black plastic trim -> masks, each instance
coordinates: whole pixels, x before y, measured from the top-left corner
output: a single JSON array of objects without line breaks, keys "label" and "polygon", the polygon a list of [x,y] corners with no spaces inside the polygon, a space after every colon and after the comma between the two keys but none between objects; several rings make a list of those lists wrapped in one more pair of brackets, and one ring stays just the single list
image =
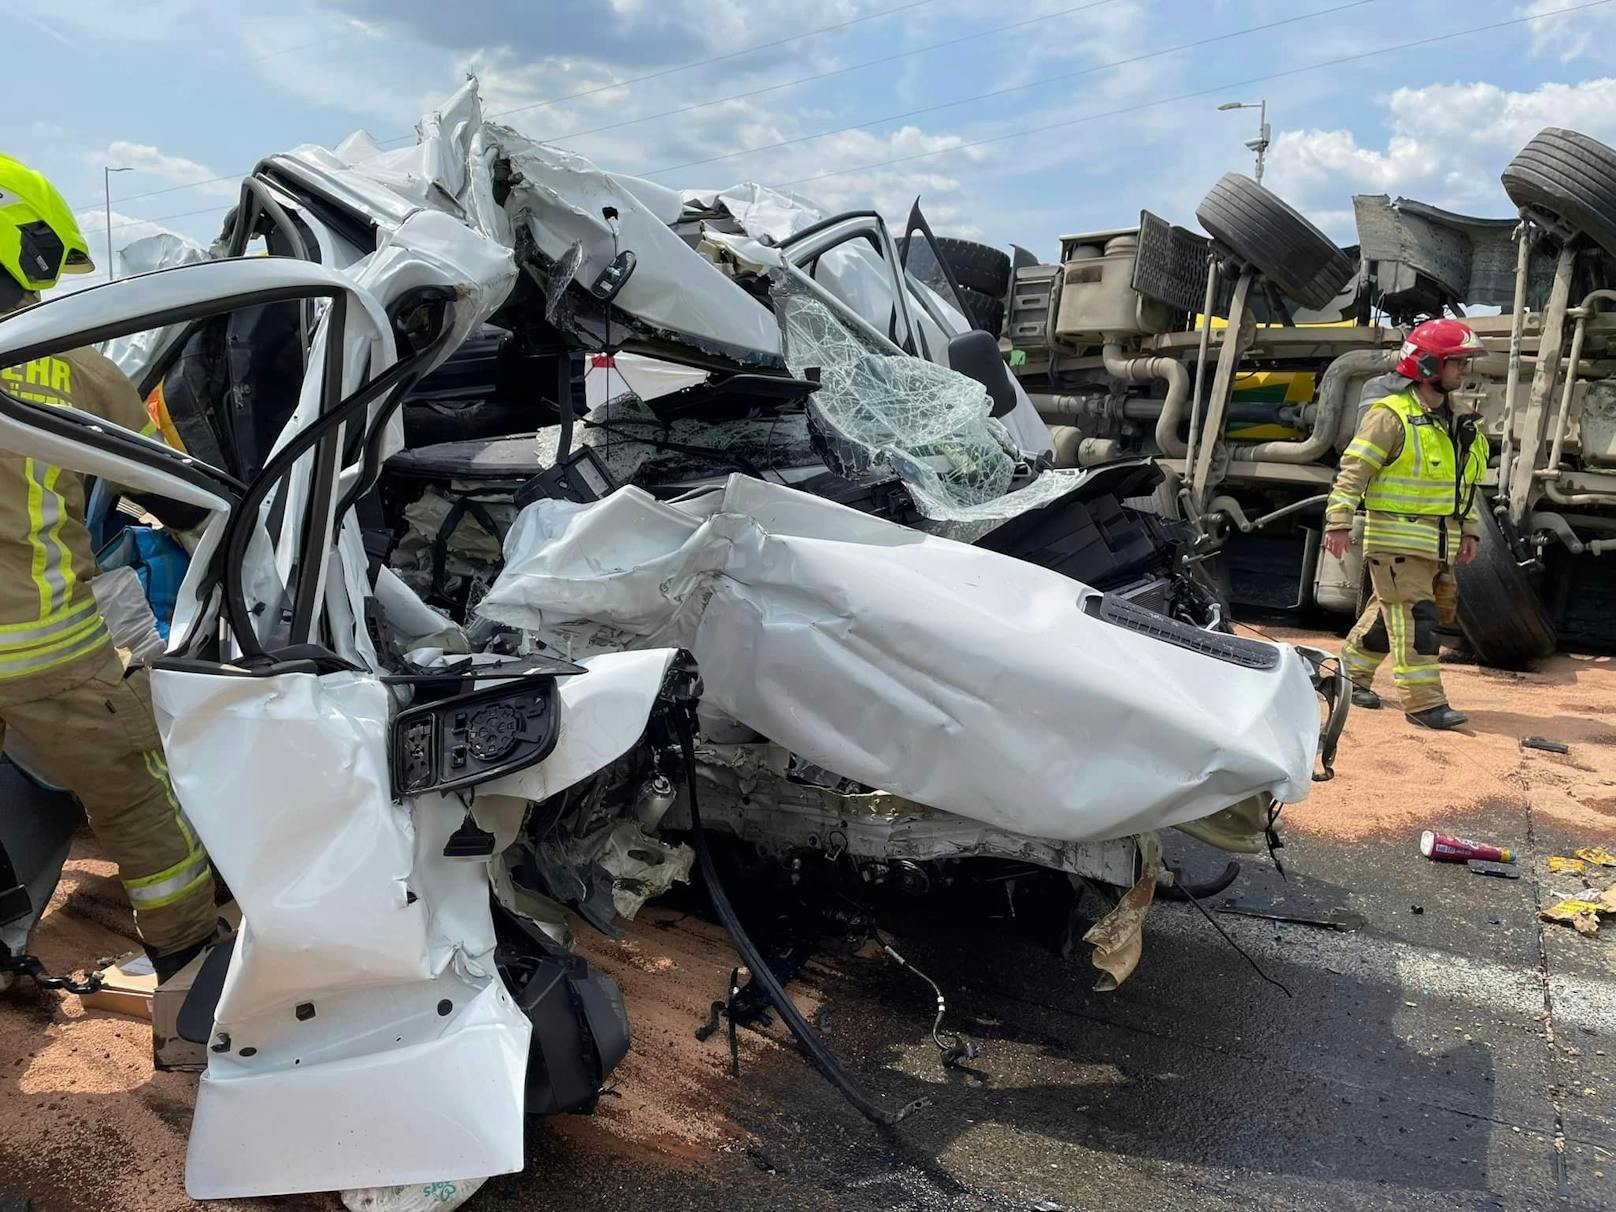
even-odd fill
[{"label": "black plastic trim", "polygon": [[1187,650],[1248,669],[1271,670],[1279,667],[1282,655],[1277,648],[1259,641],[1203,630],[1110,595],[1096,593],[1083,601],[1082,610],[1092,617]]}]

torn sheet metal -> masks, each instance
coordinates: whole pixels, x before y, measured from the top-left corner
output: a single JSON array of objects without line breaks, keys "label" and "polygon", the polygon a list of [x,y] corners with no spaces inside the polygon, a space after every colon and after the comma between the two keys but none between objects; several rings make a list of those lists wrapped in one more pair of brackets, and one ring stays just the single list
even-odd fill
[{"label": "torn sheet metal", "polygon": [[530,1023],[510,997],[491,963],[494,938],[485,865],[444,859],[441,848],[465,815],[457,799],[436,795],[393,803],[388,758],[390,691],[372,676],[351,673],[229,677],[156,669],[152,677],[154,705],[177,796],[242,907],[243,923],[217,1008],[208,1069],[199,1088],[186,1173],[187,1190],[196,1199],[291,1193],[454,1179],[521,1169],[523,1096]]},{"label": "torn sheet metal", "polygon": [[749,181],[718,190],[683,190],[686,217],[706,219],[721,215],[729,217],[746,234],[753,237],[765,236],[780,241],[826,218],[828,212],[814,203],[798,195]]},{"label": "torn sheet metal", "polygon": [[477,81],[469,78],[441,107],[419,119],[414,145],[384,151],[363,131],[352,135],[333,150],[307,144],[269,160],[270,169],[314,186],[316,192],[373,221],[381,237],[397,229],[414,213],[425,208],[448,214],[508,248],[512,244],[509,225],[493,201],[491,178],[491,150],[488,146]]},{"label": "torn sheet metal", "polygon": [[541,500],[523,512],[507,538],[505,570],[479,609],[489,619],[528,629],[578,619],[622,629],[637,646],[681,646],[695,653],[711,704],[809,762],[910,799],[1033,837],[1100,841],[1205,817],[1256,793],[1296,802],[1307,795],[1319,736],[1317,704],[1306,663],[1287,645],[1274,645],[1273,668],[1243,667],[1095,617],[1082,607],[1093,591],[1029,563],[919,533],[784,487],[732,475],[723,490],[665,504],[632,487],[588,506]]},{"label": "torn sheet metal", "polygon": [[[779,333],[770,313],[686,244],[657,212],[646,206],[624,180],[601,170],[579,154],[534,141],[506,127],[488,128],[519,178],[504,206],[517,222],[525,223],[542,253],[559,262],[575,242],[583,245],[584,259],[573,280],[586,289],[611,262],[618,248],[634,250],[637,266],[612,304],[660,330],[684,336],[698,344],[727,348],[760,360],[778,359]],[[601,210],[609,206],[617,209],[617,240]]]},{"label": "torn sheet metal", "polygon": [[[119,277],[124,278],[210,259],[209,250],[176,234],[164,232],[133,241],[118,252]],[[180,333],[184,326],[172,325],[132,333],[103,343],[99,348],[125,373],[138,383],[140,369],[145,366]]]}]

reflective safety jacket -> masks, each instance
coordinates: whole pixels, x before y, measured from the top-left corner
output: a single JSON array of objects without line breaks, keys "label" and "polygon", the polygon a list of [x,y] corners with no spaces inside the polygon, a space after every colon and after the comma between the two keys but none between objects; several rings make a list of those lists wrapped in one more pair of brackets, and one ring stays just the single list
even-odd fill
[{"label": "reflective safety jacket", "polygon": [[[95,653],[110,642],[88,582],[97,570],[84,518],[85,492],[80,475],[0,449],[0,681],[41,673]],[[149,437],[160,434],[131,382],[103,354],[87,348],[0,369],[0,391],[34,404],[78,409]]]},{"label": "reflective safety jacket", "polygon": [[1348,528],[1360,499],[1366,510],[1365,551],[1416,555],[1445,562],[1455,558],[1461,536],[1479,534],[1479,483],[1486,470],[1489,448],[1485,436],[1453,421],[1448,411],[1434,412],[1424,408],[1411,387],[1374,403],[1345,452],[1327,503],[1327,530]]}]

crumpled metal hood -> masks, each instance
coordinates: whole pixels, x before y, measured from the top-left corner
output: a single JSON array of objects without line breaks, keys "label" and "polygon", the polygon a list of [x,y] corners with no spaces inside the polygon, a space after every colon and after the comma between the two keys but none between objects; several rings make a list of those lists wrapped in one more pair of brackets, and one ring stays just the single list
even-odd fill
[{"label": "crumpled metal hood", "polygon": [[665,504],[631,487],[590,505],[543,500],[525,510],[507,538],[505,570],[479,608],[485,618],[538,630],[574,620],[607,625],[621,648],[680,646],[695,653],[710,703],[811,763],[913,800],[1032,837],[1100,841],[1199,819],[1259,792],[1290,803],[1308,795],[1320,731],[1317,701],[1306,663],[1290,646],[1248,642],[1272,658],[1270,668],[1244,667],[1096,617],[1084,608],[1094,590],[1026,562],[914,531],[787,488],[734,475],[722,491]]}]

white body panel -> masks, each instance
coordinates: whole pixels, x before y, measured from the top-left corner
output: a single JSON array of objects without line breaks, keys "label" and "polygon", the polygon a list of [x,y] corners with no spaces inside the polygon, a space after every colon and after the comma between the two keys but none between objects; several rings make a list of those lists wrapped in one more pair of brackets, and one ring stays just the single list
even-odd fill
[{"label": "white body panel", "polygon": [[1307,796],[1318,740],[1317,702],[1305,662],[1286,645],[1276,670],[1243,668],[1095,619],[1080,607],[1092,591],[1060,575],[1018,560],[910,530],[789,489],[735,476],[722,491],[666,505],[631,487],[589,507],[542,500],[523,512],[507,541],[505,570],[479,609],[489,618],[534,629],[575,619],[621,628],[627,646],[683,645],[696,655],[709,703],[809,761],[866,784],[1014,832],[1060,840],[1104,840],[1198,819],[1258,792],[1291,802]]}]

